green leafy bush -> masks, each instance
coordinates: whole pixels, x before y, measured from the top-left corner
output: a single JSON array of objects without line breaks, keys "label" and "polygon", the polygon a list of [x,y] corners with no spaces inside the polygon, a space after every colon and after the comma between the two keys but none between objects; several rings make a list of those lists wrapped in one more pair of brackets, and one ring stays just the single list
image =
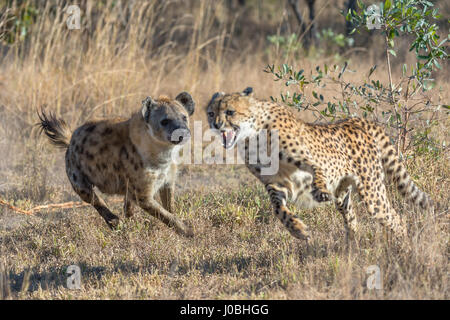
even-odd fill
[{"label": "green leafy bush", "polygon": [[[435,86],[433,74],[441,69],[441,61],[449,59],[445,45],[449,38],[448,32],[445,39],[440,38],[436,21],[441,18],[431,2],[419,0],[387,0],[380,5],[367,7],[358,0],[359,11],[351,10],[346,14],[346,18],[354,27],[353,33],[369,26],[382,35],[385,43],[384,51],[389,83],[384,85],[379,79],[371,78],[378,65],[371,66],[363,83],[359,84],[344,80],[344,72],[353,72],[346,61],[343,66],[317,66],[314,72],[307,76],[303,70],[295,71],[293,67],[286,64],[277,67],[270,65],[264,70],[275,76],[275,81],[284,81],[287,87],[295,86],[295,92],[291,95],[289,91],[280,95],[283,102],[300,109],[309,109],[315,112],[318,118],[332,120],[353,115],[369,116],[374,120],[393,128],[398,152],[403,153],[412,146],[416,147],[422,143],[430,143],[430,139],[424,137],[424,133],[419,134],[411,122],[420,120],[425,113],[432,114],[431,120],[436,113],[444,110],[448,116],[450,107],[446,104],[436,103],[429,96],[424,94]],[[395,41],[400,37],[412,39],[409,50],[415,54],[416,62],[410,66],[403,64],[400,77],[393,79],[391,56],[396,56]],[[315,91],[325,88],[328,84],[338,86],[340,92],[334,101],[326,101],[322,95]],[[312,98],[305,90],[312,87]],[[381,110],[380,105],[388,105],[389,109]],[[436,147],[436,140],[432,143]]]}]

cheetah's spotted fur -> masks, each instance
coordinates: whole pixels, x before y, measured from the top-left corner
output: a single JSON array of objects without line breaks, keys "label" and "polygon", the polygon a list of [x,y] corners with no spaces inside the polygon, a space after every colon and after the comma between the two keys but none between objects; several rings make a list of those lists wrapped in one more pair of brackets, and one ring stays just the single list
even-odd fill
[{"label": "cheetah's spotted fur", "polygon": [[[231,148],[237,141],[244,140],[246,147],[243,155],[249,169],[266,187],[276,215],[295,238],[308,239],[310,235],[307,226],[289,210],[286,203],[289,198],[300,201],[302,205],[311,207],[327,201],[333,200],[338,211],[342,214],[348,236],[352,236],[357,229],[357,220],[352,208],[351,193],[353,189],[365,203],[370,214],[384,225],[391,229],[398,238],[403,238],[406,234],[406,228],[400,217],[391,206],[387,196],[384,180],[385,175],[396,184],[401,194],[414,204],[426,209],[433,206],[431,199],[416,186],[399,160],[397,154],[388,137],[380,126],[367,120],[356,118],[351,118],[328,124],[309,124],[295,118],[289,107],[270,101],[258,100],[252,96],[252,88],[248,88],[241,93],[226,94],[221,92],[214,94],[206,110],[210,127],[222,133],[224,147]],[[261,175],[261,163],[249,164],[248,140],[252,136],[256,136],[262,129],[267,129],[269,137],[271,130],[277,130],[279,137],[279,169],[276,175]]]}]

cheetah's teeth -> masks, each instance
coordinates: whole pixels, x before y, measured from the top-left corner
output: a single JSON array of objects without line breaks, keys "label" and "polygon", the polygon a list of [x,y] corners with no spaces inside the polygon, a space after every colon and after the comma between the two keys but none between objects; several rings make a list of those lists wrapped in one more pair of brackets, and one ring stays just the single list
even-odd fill
[{"label": "cheetah's teeth", "polygon": [[225,148],[229,148],[233,145],[235,136],[235,134],[233,130],[225,130],[227,131],[222,131],[222,134],[223,144]]}]

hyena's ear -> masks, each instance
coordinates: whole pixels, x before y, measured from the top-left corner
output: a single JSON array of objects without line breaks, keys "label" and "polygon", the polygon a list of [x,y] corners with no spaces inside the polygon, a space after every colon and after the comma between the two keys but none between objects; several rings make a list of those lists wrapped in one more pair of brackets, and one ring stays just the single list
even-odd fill
[{"label": "hyena's ear", "polygon": [[244,91],[243,89],[242,95],[247,96],[248,96],[252,95],[253,91],[253,88],[251,87],[247,87]]},{"label": "hyena's ear", "polygon": [[187,92],[181,92],[181,93],[177,95],[176,100],[181,103],[188,112],[189,116],[190,116],[194,113],[195,107],[195,103],[191,95]]},{"label": "hyena's ear", "polygon": [[148,97],[142,101],[142,107],[141,111],[145,122],[148,122],[150,116],[150,112],[152,108],[156,105],[156,102],[150,97]]}]

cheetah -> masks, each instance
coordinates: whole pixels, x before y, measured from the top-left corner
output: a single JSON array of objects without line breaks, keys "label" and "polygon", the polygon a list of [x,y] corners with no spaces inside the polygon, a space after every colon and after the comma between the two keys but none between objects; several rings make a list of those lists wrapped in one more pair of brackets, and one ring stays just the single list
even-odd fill
[{"label": "cheetah", "polygon": [[[65,157],[66,173],[73,188],[83,201],[92,204],[111,229],[117,228],[120,219],[109,210],[106,204],[95,192],[94,186],[98,188],[102,193],[124,195],[124,211],[127,218],[133,216],[135,204],[181,234],[187,236],[193,236],[193,228],[173,215],[174,205],[174,186],[177,170],[173,156],[190,137],[189,118],[194,112],[195,104],[190,94],[182,91],[174,100],[162,95],[154,101],[150,96],[143,101],[141,110],[136,112],[128,119],[119,118],[87,122],[72,132],[64,120],[58,119],[52,114],[47,115],[42,109],[38,114],[40,121],[38,125],[54,146],[66,149]],[[159,192],[162,206],[155,198]]]},{"label": "cheetah", "polygon": [[[311,237],[308,228],[287,206],[287,200],[296,201],[300,207],[312,207],[332,201],[343,218],[347,239],[352,239],[357,229],[357,220],[352,206],[351,193],[355,191],[366,205],[370,216],[392,231],[396,239],[403,239],[407,234],[406,227],[389,202],[384,181],[385,174],[396,185],[400,193],[410,202],[424,209],[433,208],[433,203],[429,196],[416,186],[399,160],[396,151],[382,127],[373,122],[358,118],[350,118],[327,124],[310,124],[297,119],[289,107],[272,101],[259,100],[253,97],[253,89],[249,87],[242,92],[229,94],[218,92],[213,95],[206,109],[209,126],[221,134],[224,148],[231,148],[240,141],[246,146],[239,151],[248,168],[265,186],[276,216],[294,237],[307,240]],[[279,168],[276,174],[262,174],[261,170],[264,166],[260,161],[250,164],[248,160],[251,153],[248,142],[249,138],[254,137],[263,130],[267,130],[269,138],[272,132],[278,132]]]}]

